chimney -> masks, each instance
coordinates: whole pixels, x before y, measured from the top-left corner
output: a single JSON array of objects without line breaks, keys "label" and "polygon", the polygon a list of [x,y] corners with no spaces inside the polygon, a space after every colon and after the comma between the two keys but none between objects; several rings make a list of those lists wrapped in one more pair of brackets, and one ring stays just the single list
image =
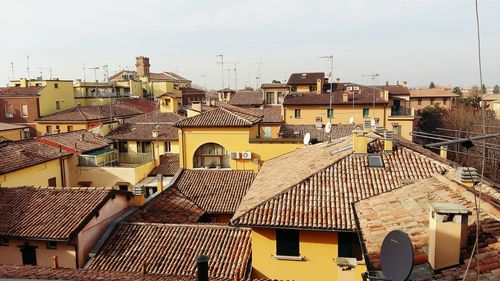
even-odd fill
[{"label": "chimney", "polygon": [[163,184],[163,176],[162,174],[158,174],[156,177],[157,185],[157,192],[159,193],[163,192],[164,187]]},{"label": "chimney", "polygon": [[440,156],[445,159],[447,159],[447,146],[440,146]]},{"label": "chimney", "polygon": [[348,95],[349,94],[345,93],[343,95],[343,102],[348,102]]},{"label": "chimney", "polygon": [[142,186],[137,186],[133,188],[134,203],[136,207],[138,207],[144,205],[145,201],[145,199],[144,192],[145,194],[144,187]]},{"label": "chimney", "polygon": [[460,249],[465,247],[467,242],[467,237],[468,217],[471,213],[467,208],[457,203],[439,203],[435,202],[430,204],[429,231],[429,239],[428,260],[433,269],[436,270],[456,265],[460,263]]},{"label": "chimney", "polygon": [[20,87],[26,87],[28,86],[28,82],[26,78],[21,78],[20,81]]},{"label": "chimney", "polygon": [[403,81],[403,87],[409,88],[408,87],[408,81],[404,80],[406,81]]},{"label": "chimney", "polygon": [[157,129],[153,129],[152,132],[152,138],[158,138],[158,130]]},{"label": "chimney", "polygon": [[200,255],[195,259],[197,264],[197,281],[208,281],[208,271],[209,267],[208,265],[209,257],[204,255]]},{"label": "chimney", "polygon": [[322,90],[323,86],[323,82],[322,79],[317,79],[316,84],[316,92],[317,94],[321,94],[323,89]]},{"label": "chimney", "polygon": [[56,269],[59,268],[58,260],[58,256],[53,256],[52,259],[53,259],[52,268]]},{"label": "chimney", "polygon": [[149,78],[150,76],[150,66],[149,59],[148,57],[140,56],[138,57],[136,57],[136,65],[135,63],[136,68],[136,72],[138,77],[145,77]]},{"label": "chimney", "polygon": [[202,105],[201,102],[192,102],[192,106],[191,104],[192,109],[196,111],[201,113],[202,109]]},{"label": "chimney", "polygon": [[384,133],[384,152],[387,153],[392,153],[393,149],[393,144],[394,136],[393,131],[387,131],[387,129]]},{"label": "chimney", "polygon": [[370,119],[364,119],[363,122],[363,128],[365,132],[370,132],[372,128],[372,124],[370,123],[372,123]]},{"label": "chimney", "polygon": [[390,124],[392,125],[392,127],[393,135],[396,136],[401,136],[401,133],[399,124],[395,122],[394,122]]},{"label": "chimney", "polygon": [[337,77],[336,80],[337,83],[340,83],[341,81],[340,77]]},{"label": "chimney", "polygon": [[386,81],[386,86],[389,86],[389,81]]},{"label": "chimney", "polygon": [[396,85],[400,86],[399,85],[399,81],[398,79]]},{"label": "chimney", "polygon": [[364,131],[359,129],[355,129],[354,131],[353,129],[353,146],[354,154],[367,154],[368,139],[365,132]]},{"label": "chimney", "polygon": [[480,181],[478,179],[479,175],[476,169],[472,167],[459,167],[457,170],[459,178],[459,181],[464,185],[471,188],[478,182]]}]

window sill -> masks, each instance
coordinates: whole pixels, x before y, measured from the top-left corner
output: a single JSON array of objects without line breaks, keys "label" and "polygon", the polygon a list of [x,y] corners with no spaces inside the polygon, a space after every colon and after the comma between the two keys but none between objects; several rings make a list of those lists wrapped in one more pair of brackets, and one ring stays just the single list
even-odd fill
[{"label": "window sill", "polygon": [[302,261],[303,259],[303,257],[301,256],[289,256],[277,255],[273,255],[274,258],[278,260],[282,260],[297,261]]}]

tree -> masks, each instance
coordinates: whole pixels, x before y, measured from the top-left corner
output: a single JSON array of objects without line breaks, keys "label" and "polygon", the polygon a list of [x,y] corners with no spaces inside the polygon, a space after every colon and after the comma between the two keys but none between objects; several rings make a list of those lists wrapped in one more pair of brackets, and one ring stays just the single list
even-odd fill
[{"label": "tree", "polygon": [[430,83],[429,88],[435,88],[435,86],[434,82],[430,81],[432,82]]},{"label": "tree", "polygon": [[278,80],[272,80],[272,83],[276,84],[280,84],[282,82]]},{"label": "tree", "polygon": [[456,86],[458,87],[454,87],[452,91],[453,93],[458,95],[462,96],[463,94],[460,87]]},{"label": "tree", "polygon": [[247,86],[242,90],[245,91],[254,91],[254,89],[252,87],[248,86]]},{"label": "tree", "polygon": [[500,92],[500,87],[498,84],[494,86],[493,91],[494,94],[499,94]]},{"label": "tree", "polygon": [[426,132],[435,132],[437,128],[442,127],[443,120],[445,116],[445,110],[440,107],[440,106],[436,104],[436,105],[432,106],[428,106],[421,110],[421,120],[419,126],[420,130]]}]

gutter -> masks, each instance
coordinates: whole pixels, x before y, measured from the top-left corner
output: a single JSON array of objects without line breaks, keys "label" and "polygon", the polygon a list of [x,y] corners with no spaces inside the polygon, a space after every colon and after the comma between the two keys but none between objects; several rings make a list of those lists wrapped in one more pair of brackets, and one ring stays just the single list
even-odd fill
[{"label": "gutter", "polygon": [[356,232],[358,235],[358,240],[360,241],[362,254],[365,261],[365,263],[368,272],[373,272],[373,268],[371,263],[369,259],[368,253],[366,247],[365,241],[363,236],[359,222],[359,220],[355,207],[355,203],[357,202],[352,202],[351,205],[353,211],[355,223],[356,225]]}]

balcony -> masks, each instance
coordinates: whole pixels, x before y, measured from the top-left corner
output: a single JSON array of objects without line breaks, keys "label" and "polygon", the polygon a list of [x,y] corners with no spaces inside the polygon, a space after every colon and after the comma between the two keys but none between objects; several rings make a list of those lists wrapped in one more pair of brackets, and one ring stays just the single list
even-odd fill
[{"label": "balcony", "polygon": [[134,166],[141,165],[154,159],[151,153],[118,153],[117,150],[111,149],[103,149],[78,156],[78,162],[79,166],[88,167],[95,167],[118,166]]},{"label": "balcony", "polygon": [[151,153],[119,153],[119,163],[130,164],[142,164],[150,161],[154,159]]},{"label": "balcony", "polygon": [[400,108],[396,109],[392,108],[391,111],[391,116],[404,116],[409,117],[414,116],[414,110],[413,112],[412,108]]}]

